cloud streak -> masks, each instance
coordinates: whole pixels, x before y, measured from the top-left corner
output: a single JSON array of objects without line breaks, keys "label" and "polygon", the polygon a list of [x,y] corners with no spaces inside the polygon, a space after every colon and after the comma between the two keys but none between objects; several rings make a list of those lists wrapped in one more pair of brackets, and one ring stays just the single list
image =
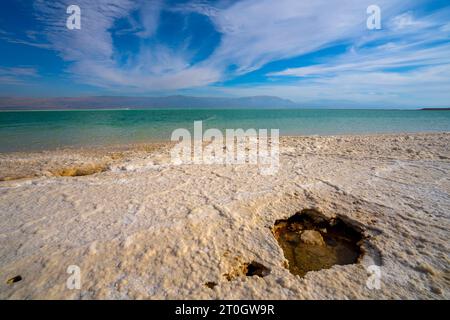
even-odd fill
[{"label": "cloud streak", "polygon": [[30,67],[0,67],[0,84],[7,85],[21,85],[26,84],[28,80],[34,79],[39,77],[38,71],[34,68]]},{"label": "cloud streak", "polygon": [[[82,10],[82,30],[66,30],[65,25],[65,9],[72,1],[65,0],[54,2],[35,0],[34,8],[47,40],[41,46],[54,50],[67,64],[67,71],[74,81],[110,90],[131,93],[157,93],[180,90],[205,91],[232,94],[277,94],[301,102],[338,100],[365,103],[386,103],[395,99],[401,105],[413,102],[407,95],[410,91],[417,97],[416,86],[429,89],[420,95],[420,102],[433,95],[432,100],[441,104],[448,95],[436,91],[448,88],[448,72],[450,49],[448,42],[450,35],[449,6],[427,14],[417,14],[428,2],[424,0],[409,2],[398,0],[378,0],[377,4],[382,8],[382,31],[369,31],[366,27],[366,8],[374,2],[370,0],[343,0],[332,2],[327,0],[305,1],[290,0],[192,1],[178,5],[169,5],[163,0],[143,1],[121,0],[77,1]],[[197,43],[191,39],[206,30],[192,28],[186,35],[182,29],[192,27],[185,21],[193,15],[206,17],[221,39],[206,57],[194,59]],[[7,31],[0,32],[0,38],[28,45],[39,45],[36,30],[29,30],[25,39],[16,39]],[[252,72],[260,72],[259,83],[227,85],[227,81],[235,79]],[[296,58],[301,66],[289,66],[261,73],[267,65]],[[338,45],[348,46],[347,52],[321,57],[320,50]],[[132,38],[137,47],[130,52],[118,43],[118,37]],[[174,15],[169,22],[173,24],[170,35],[161,36],[161,25],[166,24],[168,13]],[[317,54],[313,62],[301,64],[301,57],[308,54]],[[177,45],[165,40],[178,34],[182,34],[187,38],[179,40]],[[128,26],[118,28],[118,21],[127,21]]]},{"label": "cloud streak", "polygon": [[[300,79],[296,82],[291,82],[287,88],[292,88],[284,92],[294,99],[312,102],[321,100],[330,103],[337,100],[346,101],[363,101],[367,103],[374,103],[379,105],[410,106],[418,104],[446,106],[450,100],[450,56],[449,33],[442,26],[446,25],[448,17],[444,11],[421,18],[416,18],[409,12],[395,16],[387,23],[393,27],[381,35],[393,41],[376,45],[366,45],[371,42],[379,42],[381,36],[367,39],[343,54],[329,59],[324,63],[295,68],[288,68],[281,71],[267,73],[267,76],[277,79]],[[274,86],[268,90],[278,91],[283,90]],[[292,90],[294,83],[297,91]]]}]

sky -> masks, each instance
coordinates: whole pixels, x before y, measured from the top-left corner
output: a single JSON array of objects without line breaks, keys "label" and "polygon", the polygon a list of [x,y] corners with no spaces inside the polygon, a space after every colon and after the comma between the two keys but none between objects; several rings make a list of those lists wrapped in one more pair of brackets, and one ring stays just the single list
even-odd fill
[{"label": "sky", "polygon": [[[289,99],[304,106],[405,108],[450,106],[450,0],[251,0],[186,1],[154,0],[3,0],[0,5],[0,96],[23,96],[36,97],[108,95],[149,96],[183,95],[229,97],[269,95]],[[80,9],[81,29],[67,29],[68,5],[77,5]],[[379,6],[381,15],[381,29],[368,29],[367,24],[369,5]]]}]

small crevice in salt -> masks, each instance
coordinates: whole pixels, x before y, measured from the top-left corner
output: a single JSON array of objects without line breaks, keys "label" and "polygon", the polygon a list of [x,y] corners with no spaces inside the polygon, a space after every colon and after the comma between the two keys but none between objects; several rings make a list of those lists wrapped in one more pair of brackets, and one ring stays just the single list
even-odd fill
[{"label": "small crevice in salt", "polygon": [[215,286],[217,286],[217,283],[215,282],[207,282],[206,281],[205,286],[211,289],[214,289]]},{"label": "small crevice in salt", "polygon": [[7,280],[7,284],[10,285],[11,285],[22,280],[22,277],[19,275],[16,276],[11,278]]},{"label": "small crevice in salt", "polygon": [[252,276],[264,277],[270,274],[271,270],[271,269],[258,262],[254,261],[251,262],[242,264],[242,265],[237,268],[237,269],[230,273],[224,274],[225,278],[229,281],[230,281],[237,277],[243,276],[254,277]]}]

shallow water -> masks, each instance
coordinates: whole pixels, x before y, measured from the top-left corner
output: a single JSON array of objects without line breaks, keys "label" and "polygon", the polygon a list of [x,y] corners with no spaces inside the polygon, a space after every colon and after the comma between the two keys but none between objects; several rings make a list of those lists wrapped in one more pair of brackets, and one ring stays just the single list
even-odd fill
[{"label": "shallow water", "polygon": [[290,109],[264,110],[246,109],[232,110],[196,109],[183,110],[179,109],[151,109],[149,110],[104,110],[64,111],[36,111],[0,112],[0,152],[51,149],[63,147],[98,146],[136,142],[146,142],[164,140],[170,140],[172,131],[180,127],[193,131],[193,121],[203,120],[204,128],[233,129],[280,129],[281,135],[308,135],[317,134],[321,135],[407,132],[435,132],[450,131],[450,111],[378,110],[342,110],[320,109]]}]

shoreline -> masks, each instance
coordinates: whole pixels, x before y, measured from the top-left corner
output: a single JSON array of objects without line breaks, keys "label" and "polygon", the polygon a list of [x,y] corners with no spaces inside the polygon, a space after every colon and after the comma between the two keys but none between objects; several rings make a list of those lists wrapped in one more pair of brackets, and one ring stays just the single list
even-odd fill
[{"label": "shoreline", "polygon": [[[116,144],[97,146],[87,146],[83,147],[71,146],[62,148],[28,151],[0,152],[0,181],[11,181],[44,177],[85,176],[110,171],[110,168],[118,165],[123,162],[131,161],[135,158],[140,158],[145,157],[149,154],[163,152],[167,158],[170,148],[174,146],[177,142],[160,140],[156,141],[122,144]],[[370,138],[392,138],[414,136],[422,136],[439,135],[450,136],[450,132],[434,132],[432,133],[423,132],[419,133],[390,133],[368,134],[314,135],[280,136],[280,141],[286,140],[305,139],[347,139]],[[20,167],[16,166],[14,162],[18,159],[22,162]],[[57,158],[56,162],[53,158]],[[12,166],[9,164],[13,162]]]},{"label": "shoreline", "polygon": [[[438,133],[280,137],[280,169],[276,175],[262,176],[254,165],[171,165],[169,144],[129,146],[116,149],[66,150],[0,155],[2,176],[29,171],[34,177],[0,182],[0,278],[0,298],[5,299],[275,299],[448,299],[450,295],[450,276],[448,272],[450,188],[450,133]],[[299,276],[290,273],[283,251],[273,233],[277,221],[288,219],[302,210],[313,210],[328,219],[339,219],[357,229],[365,241],[360,244],[363,255],[354,264],[338,265]],[[83,175],[55,174],[50,170],[108,162],[108,170]],[[80,291],[66,289],[67,269],[71,264],[80,267],[82,278]],[[381,267],[381,290],[367,288],[368,266]],[[248,275],[248,265],[262,267],[260,275]],[[22,281],[9,285],[4,281],[20,275]]]},{"label": "shoreline", "polygon": [[[61,146],[52,148],[32,149],[28,150],[4,151],[0,151],[0,156],[6,156],[16,154],[29,154],[53,152],[72,152],[89,151],[93,152],[101,150],[111,150],[130,149],[154,145],[174,144],[175,142],[168,139],[157,139],[153,140],[149,139],[146,141],[139,141],[123,143],[98,144],[94,145],[86,145],[82,146],[74,145]],[[331,134],[316,134],[294,135],[287,134],[287,135],[280,134],[279,138],[296,138],[319,137],[336,137],[336,138],[361,136],[365,137],[378,136],[391,136],[398,135],[402,136],[407,135],[418,135],[441,134],[450,134],[450,131],[433,131],[405,132],[390,132],[368,133],[353,133]]]},{"label": "shoreline", "polygon": [[55,112],[67,111],[131,111],[172,110],[361,110],[388,111],[439,111],[441,110],[448,111],[450,108],[442,107],[444,108],[382,108],[384,107],[376,108],[316,108],[312,107],[308,108],[299,107],[295,108],[290,107],[270,108],[238,108],[234,107],[224,108],[200,107],[196,108],[184,107],[157,107],[141,108],[126,107],[122,108],[97,108],[75,109],[0,109],[0,112],[23,112],[46,111],[57,111]]}]

